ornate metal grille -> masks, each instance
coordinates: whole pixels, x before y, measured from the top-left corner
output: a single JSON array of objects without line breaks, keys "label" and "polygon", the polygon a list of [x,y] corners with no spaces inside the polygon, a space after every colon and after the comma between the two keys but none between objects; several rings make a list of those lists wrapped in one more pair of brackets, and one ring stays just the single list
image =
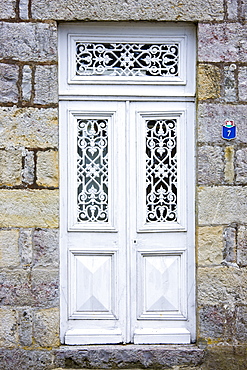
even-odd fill
[{"label": "ornate metal grille", "polygon": [[108,222],[108,121],[105,119],[77,119],[78,126],[77,147],[77,194],[78,222]]},{"label": "ornate metal grille", "polygon": [[98,75],[108,76],[178,76],[179,50],[179,43],[154,44],[118,43],[90,43],[76,42],[76,75],[81,76],[100,76]]},{"label": "ornate metal grille", "polygon": [[177,222],[177,135],[176,133],[177,119],[163,119],[161,120],[147,120],[146,123],[146,209],[147,213],[146,222]]}]

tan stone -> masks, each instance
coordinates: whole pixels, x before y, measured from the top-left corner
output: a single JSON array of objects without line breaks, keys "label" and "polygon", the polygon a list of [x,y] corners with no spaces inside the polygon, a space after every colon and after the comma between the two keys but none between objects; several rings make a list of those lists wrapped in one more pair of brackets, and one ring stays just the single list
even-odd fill
[{"label": "tan stone", "polygon": [[0,223],[0,227],[43,227],[54,228],[58,227],[58,207],[59,195],[57,190],[10,190],[2,189],[0,192],[0,212],[1,216]]},{"label": "tan stone", "polygon": [[56,347],[60,345],[59,336],[59,312],[58,308],[52,308],[48,309],[44,309],[34,312],[34,327],[33,331],[34,339],[37,345],[43,347]]},{"label": "tan stone", "polygon": [[234,222],[242,224],[247,222],[247,186],[233,186],[235,187],[227,186],[219,186],[215,187],[198,187],[198,220],[200,226],[213,225],[220,225],[224,224],[227,225]]},{"label": "tan stone", "polygon": [[22,154],[21,150],[10,149],[8,150],[1,150],[0,153],[0,169],[1,167],[0,176],[0,185],[11,186],[20,185],[21,183],[22,160]]},{"label": "tan stone", "polygon": [[42,152],[38,152],[37,157],[37,167],[36,171],[37,175],[37,184],[41,186],[54,187],[58,187],[59,174],[58,167],[58,151],[49,150],[48,151]]},{"label": "tan stone", "polygon": [[58,122],[57,109],[50,108],[48,109],[43,108],[39,109],[35,108],[19,108],[15,107],[0,107],[0,148],[4,148],[9,146],[16,147],[37,148],[35,147],[43,148],[52,147],[57,148],[58,144]]},{"label": "tan stone", "polygon": [[223,238],[222,240],[223,227],[219,226],[215,227],[210,227],[207,226],[203,227],[198,227],[198,265],[204,265],[221,264],[222,260]]},{"label": "tan stone", "polygon": [[225,169],[224,173],[225,177],[225,181],[229,183],[233,183],[234,179],[234,147],[232,146],[227,146],[225,149]]},{"label": "tan stone", "polygon": [[207,305],[216,305],[220,304],[230,308],[233,310],[236,304],[247,305],[247,273],[246,269],[240,269],[233,267],[220,267],[210,267],[198,268],[197,273],[198,278],[197,278],[198,306]]},{"label": "tan stone", "polygon": [[17,318],[16,311],[8,308],[0,308],[0,323],[1,321],[0,330],[0,347],[5,348],[12,348],[17,346],[18,337],[17,332]]},{"label": "tan stone", "polygon": [[198,96],[199,100],[210,99],[214,99],[219,97],[220,95],[220,85],[221,87],[220,78],[221,78],[220,74],[220,70],[217,66],[208,64],[200,64],[198,68]]},{"label": "tan stone", "polygon": [[20,261],[18,247],[19,230],[13,229],[11,230],[0,230],[0,267],[10,267],[19,265]]}]

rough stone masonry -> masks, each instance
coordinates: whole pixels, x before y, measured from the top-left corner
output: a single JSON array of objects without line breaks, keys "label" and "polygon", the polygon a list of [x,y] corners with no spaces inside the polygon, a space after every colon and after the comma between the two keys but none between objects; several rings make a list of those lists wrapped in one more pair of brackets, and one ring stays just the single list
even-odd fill
[{"label": "rough stone masonry", "polygon": [[[1,276],[0,307],[0,369],[14,369],[97,368],[224,369],[245,369],[247,357],[247,118],[247,0],[118,0],[78,1],[48,0],[1,0],[0,5],[0,223],[0,272]],[[68,348],[59,344],[59,305],[58,212],[59,208],[58,189],[58,114],[57,69],[57,22],[75,21],[176,21],[196,23],[198,28],[197,97],[197,149],[196,244],[197,266],[197,344],[189,346],[142,346],[137,350],[135,346]],[[221,126],[225,119],[234,119],[237,126],[237,138],[230,143],[221,139]]]}]

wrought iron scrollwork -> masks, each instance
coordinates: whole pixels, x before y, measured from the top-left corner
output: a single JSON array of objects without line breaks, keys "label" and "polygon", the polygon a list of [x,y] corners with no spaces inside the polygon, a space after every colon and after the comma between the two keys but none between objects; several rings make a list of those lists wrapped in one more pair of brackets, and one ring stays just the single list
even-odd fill
[{"label": "wrought iron scrollwork", "polygon": [[153,44],[121,43],[85,43],[77,41],[76,44],[76,75],[81,76],[178,76],[179,50],[179,43]]}]

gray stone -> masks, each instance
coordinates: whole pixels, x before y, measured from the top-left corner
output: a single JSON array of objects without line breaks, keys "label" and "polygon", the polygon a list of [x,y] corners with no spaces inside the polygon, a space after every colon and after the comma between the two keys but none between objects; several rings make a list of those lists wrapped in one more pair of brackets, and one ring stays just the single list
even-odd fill
[{"label": "gray stone", "polygon": [[42,269],[34,269],[32,272],[32,293],[34,300],[34,306],[38,308],[44,308],[59,307],[59,275],[58,270]]},{"label": "gray stone", "polygon": [[25,65],[23,68],[22,86],[22,96],[23,100],[28,101],[31,99],[32,83],[32,70],[29,65]]},{"label": "gray stone", "polygon": [[29,7],[29,0],[20,0],[19,3],[19,15],[21,19],[25,20],[29,18],[28,13],[29,15],[28,5]]},{"label": "gray stone", "polygon": [[59,233],[57,229],[43,229],[39,230],[35,230],[33,237],[33,267],[59,267],[59,244],[58,235]]},{"label": "gray stone", "polygon": [[32,333],[33,327],[32,322],[33,324],[33,318],[32,311],[30,308],[26,308],[22,310],[19,310],[18,317],[18,331],[20,344],[23,346],[31,346],[32,344]]},{"label": "gray stone", "polygon": [[238,18],[238,1],[236,0],[226,0],[227,14],[227,18],[230,20],[237,20]]},{"label": "gray stone", "polygon": [[247,4],[246,0],[242,0],[239,5],[240,7],[240,16],[242,21],[245,21],[247,18]]},{"label": "gray stone", "polygon": [[234,312],[236,305],[247,305],[247,288],[246,284],[247,280],[247,272],[243,269],[232,267],[220,267],[199,267],[197,270],[197,302],[198,306],[216,306],[220,305]]},{"label": "gray stone", "polygon": [[25,150],[23,151],[24,161],[24,167],[22,171],[22,180],[25,184],[29,184],[30,185],[34,183],[34,173],[35,169],[34,156],[34,152],[32,151]]},{"label": "gray stone", "polygon": [[210,24],[204,23],[199,23],[198,32],[198,57],[199,61],[208,62],[229,62],[233,63],[238,62],[247,62],[247,30],[246,26],[239,23]]},{"label": "gray stone", "polygon": [[239,70],[239,99],[243,101],[247,101],[247,67],[240,67]]},{"label": "gray stone", "polygon": [[231,311],[224,307],[216,305],[212,306],[207,305],[199,309],[199,334],[200,338],[211,339],[215,340],[216,339],[232,339],[230,333],[231,335],[233,331],[228,329],[230,325],[232,330],[234,323],[235,323],[234,318],[234,311]]},{"label": "gray stone", "polygon": [[221,144],[225,141],[222,138],[222,124],[224,124],[226,120],[234,120],[237,127],[237,136],[234,143],[247,143],[247,127],[246,123],[247,111],[247,105],[232,105],[210,104],[204,103],[198,105],[198,140],[202,143]]},{"label": "gray stone", "polygon": [[[0,94],[0,102],[7,103],[7,102],[11,102],[16,103],[18,100],[18,91],[17,84],[19,73],[19,66],[15,65],[0,63],[0,87],[1,85]],[[0,42],[1,44],[1,39]]]},{"label": "gray stone", "polygon": [[58,101],[58,94],[57,71],[57,66],[52,65],[50,66],[38,66],[36,67],[35,78],[35,94],[34,103],[39,104],[46,104],[57,103]]},{"label": "gray stone", "polygon": [[27,350],[18,348],[13,350],[3,350],[0,352],[1,370],[42,370],[48,370],[54,368],[53,363],[53,355],[52,351],[42,350]]},{"label": "gray stone", "polygon": [[0,22],[0,42],[1,46],[0,53],[0,58],[9,58],[13,60],[26,61],[26,62],[31,61],[39,62],[52,61],[57,60],[57,31],[56,24],[52,22],[48,23],[24,23],[26,22],[16,23]]},{"label": "gray stone", "polygon": [[223,247],[224,245],[223,253],[223,257],[224,261],[229,262],[236,262],[236,228],[232,227],[226,227],[223,234]]},{"label": "gray stone", "polygon": [[199,188],[198,193],[198,205],[199,225],[218,225],[235,223],[247,223],[247,187],[235,186],[236,187],[226,186],[219,186],[217,187],[203,187]]},{"label": "gray stone", "polygon": [[237,308],[236,323],[236,337],[239,341],[246,342],[247,340],[247,306],[242,306]]},{"label": "gray stone", "polygon": [[237,263],[241,266],[247,266],[247,227],[245,226],[239,226],[238,230],[237,239]]},{"label": "gray stone", "polygon": [[224,153],[222,147],[208,146],[198,147],[198,184],[210,185],[217,184],[221,184],[224,179]]},{"label": "gray stone", "polygon": [[16,0],[1,0],[0,3],[0,18],[3,19],[15,18],[15,12]]},{"label": "gray stone", "polygon": [[227,102],[233,102],[237,100],[237,92],[236,73],[236,65],[234,64],[229,65],[231,66],[225,66],[224,69],[224,100]]},{"label": "gray stone", "polygon": [[0,295],[0,300],[2,305],[19,306],[28,306],[33,304],[33,300],[31,292],[30,276],[29,272],[24,270],[15,269],[8,271],[2,271],[0,275],[0,284],[1,288]]},{"label": "gray stone", "polygon": [[23,268],[26,268],[31,266],[32,260],[32,229],[20,229],[19,245],[19,249],[21,258],[21,263]]},{"label": "gray stone", "polygon": [[245,148],[237,150],[236,155],[236,183],[241,184],[246,184],[247,182],[247,148]]},{"label": "gray stone", "polygon": [[132,368],[166,369],[180,365],[181,366],[192,366],[198,365],[203,361],[204,351],[193,345],[186,346],[186,345],[175,346],[169,345],[109,345],[99,345],[97,346],[88,346],[68,348],[64,347],[54,351],[55,359],[55,364],[57,367],[68,368],[97,368],[101,369]]},{"label": "gray stone", "polygon": [[44,148],[49,147],[58,148],[58,116],[57,109],[53,109],[51,108],[47,109],[7,107],[0,107],[0,148],[5,148],[6,146],[10,146],[32,148]]},{"label": "gray stone", "polygon": [[208,20],[223,20],[223,0],[210,0],[202,2],[198,0],[182,2],[178,0],[171,0],[168,2],[161,2],[157,0],[152,1],[148,0],[137,1],[129,0],[122,0],[118,1],[110,0],[99,0],[96,2],[89,2],[85,0],[74,1],[70,0],[66,1],[48,0],[32,0],[32,17],[35,19],[75,20],[108,20],[112,21],[117,20],[162,20],[185,21]]}]

